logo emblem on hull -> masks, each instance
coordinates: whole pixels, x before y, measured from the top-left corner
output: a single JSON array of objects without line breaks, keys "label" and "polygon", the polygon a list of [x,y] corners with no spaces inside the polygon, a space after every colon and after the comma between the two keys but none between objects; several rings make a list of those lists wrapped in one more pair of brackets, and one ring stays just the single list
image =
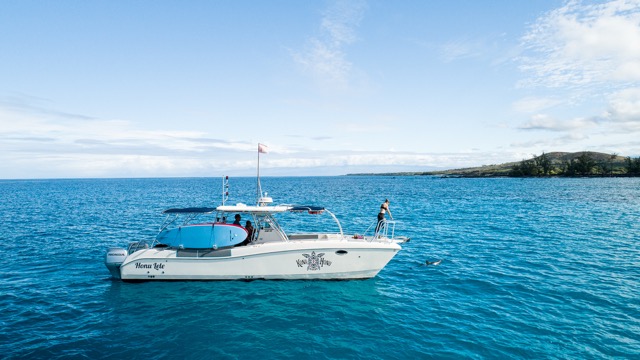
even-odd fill
[{"label": "logo emblem on hull", "polygon": [[324,266],[331,266],[332,262],[323,258],[326,253],[320,253],[316,254],[313,250],[311,254],[302,254],[302,256],[306,258],[304,259],[295,260],[299,268],[306,264],[307,266],[307,271],[315,271],[319,270]]}]

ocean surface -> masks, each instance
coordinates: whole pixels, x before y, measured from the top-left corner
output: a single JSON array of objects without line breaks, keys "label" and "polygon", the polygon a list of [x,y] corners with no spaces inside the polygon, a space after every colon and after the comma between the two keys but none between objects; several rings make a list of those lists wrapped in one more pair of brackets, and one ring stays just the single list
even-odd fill
[{"label": "ocean surface", "polygon": [[[39,180],[0,181],[0,216],[3,226],[0,251],[0,359],[40,358],[133,359],[185,358],[194,359],[411,359],[420,358],[483,359],[487,358],[608,359],[640,358],[640,178],[566,179],[449,179],[428,177],[263,177],[262,186],[277,203],[323,204],[338,216],[347,232],[362,233],[376,218],[380,203],[387,197],[397,225],[396,234],[412,238],[375,279],[348,281],[285,281],[165,282],[125,283],[111,279],[103,261],[107,248],[154,237],[164,217],[160,211],[172,207],[220,205],[222,180],[217,178]],[[255,178],[230,178],[230,203],[255,201]],[[439,266],[423,264],[442,259]]]}]

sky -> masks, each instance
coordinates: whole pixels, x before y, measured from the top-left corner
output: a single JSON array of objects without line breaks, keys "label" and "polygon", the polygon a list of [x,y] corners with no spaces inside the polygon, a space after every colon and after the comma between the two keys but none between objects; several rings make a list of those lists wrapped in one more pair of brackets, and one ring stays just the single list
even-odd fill
[{"label": "sky", "polygon": [[596,151],[634,157],[640,156],[640,0],[592,1],[535,0],[331,1],[274,0],[270,1],[144,1],[61,1],[0,0],[0,179],[158,177],[252,176],[256,173],[258,142],[268,146],[268,153],[260,155],[260,176],[337,175],[366,172],[424,171],[486,165],[522,160],[546,152]]}]

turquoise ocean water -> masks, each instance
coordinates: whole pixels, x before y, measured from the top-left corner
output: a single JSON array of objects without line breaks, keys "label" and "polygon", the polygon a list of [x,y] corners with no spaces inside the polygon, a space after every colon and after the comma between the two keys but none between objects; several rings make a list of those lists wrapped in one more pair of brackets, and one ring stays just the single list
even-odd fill
[{"label": "turquoise ocean water", "polygon": [[[262,186],[277,203],[319,204],[330,208],[342,222],[346,232],[363,232],[375,219],[380,202],[389,197],[393,215],[399,222],[395,233],[413,238],[375,279],[351,281],[153,282],[130,284],[112,280],[103,263],[107,247],[154,237],[163,218],[160,211],[172,207],[219,205],[222,179],[121,179],[0,181],[0,216],[3,226],[0,258],[0,357],[8,359],[111,358],[144,359],[173,358],[252,359],[291,358],[302,359],[513,358],[578,359],[636,358],[640,357],[640,179],[446,179],[427,177],[346,177],[262,178]],[[255,201],[255,179],[232,177],[230,203]],[[424,266],[424,261],[444,259],[439,266]]]}]

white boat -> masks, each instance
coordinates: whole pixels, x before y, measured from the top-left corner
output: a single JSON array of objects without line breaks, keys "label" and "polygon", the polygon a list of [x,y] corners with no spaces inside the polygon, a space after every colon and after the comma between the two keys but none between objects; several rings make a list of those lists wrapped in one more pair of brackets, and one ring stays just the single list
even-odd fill
[{"label": "white boat", "polygon": [[[272,199],[261,193],[258,161],[257,205],[251,206],[243,204],[225,205],[228,187],[228,178],[223,178],[223,196],[222,205],[215,208],[198,208],[170,209],[163,212],[168,216],[155,239],[151,241],[132,242],[125,248],[113,247],[108,249],[105,260],[106,265],[113,277],[125,281],[177,280],[240,280],[263,279],[362,279],[374,277],[402,249],[399,244],[410,240],[404,237],[395,237],[395,221],[389,221],[373,224],[361,234],[344,234],[340,222],[333,213],[323,207],[313,206],[271,205]],[[308,216],[330,216],[335,223],[335,230],[321,232],[287,232],[280,224],[277,217],[285,217],[292,213],[303,213]],[[241,226],[227,223],[227,219],[232,219],[237,215],[252,222],[254,230],[250,231]],[[262,149],[259,144],[258,160]],[[200,219],[209,216],[207,220]]]},{"label": "white boat", "polygon": [[[185,215],[190,219],[202,215],[213,215],[214,221],[202,223],[183,223],[170,229],[165,225],[153,242],[136,242],[129,244],[128,248],[109,248],[106,257],[106,264],[113,277],[127,281],[172,280],[309,279],[361,279],[374,277],[402,249],[399,244],[409,239],[394,236],[395,222],[386,220],[377,232],[373,231],[370,235],[344,234],[340,222],[331,212],[323,207],[282,205],[274,206],[250,206],[239,204],[232,206],[225,205],[212,208],[171,209],[165,212],[170,216]],[[335,232],[311,233],[286,233],[276,219],[277,213],[304,212],[313,216],[328,214],[334,219],[337,228]],[[256,231],[251,235],[242,227],[221,222],[225,218],[230,218],[240,213],[243,219],[251,218]],[[246,236],[250,236],[246,245],[241,245]]]}]

